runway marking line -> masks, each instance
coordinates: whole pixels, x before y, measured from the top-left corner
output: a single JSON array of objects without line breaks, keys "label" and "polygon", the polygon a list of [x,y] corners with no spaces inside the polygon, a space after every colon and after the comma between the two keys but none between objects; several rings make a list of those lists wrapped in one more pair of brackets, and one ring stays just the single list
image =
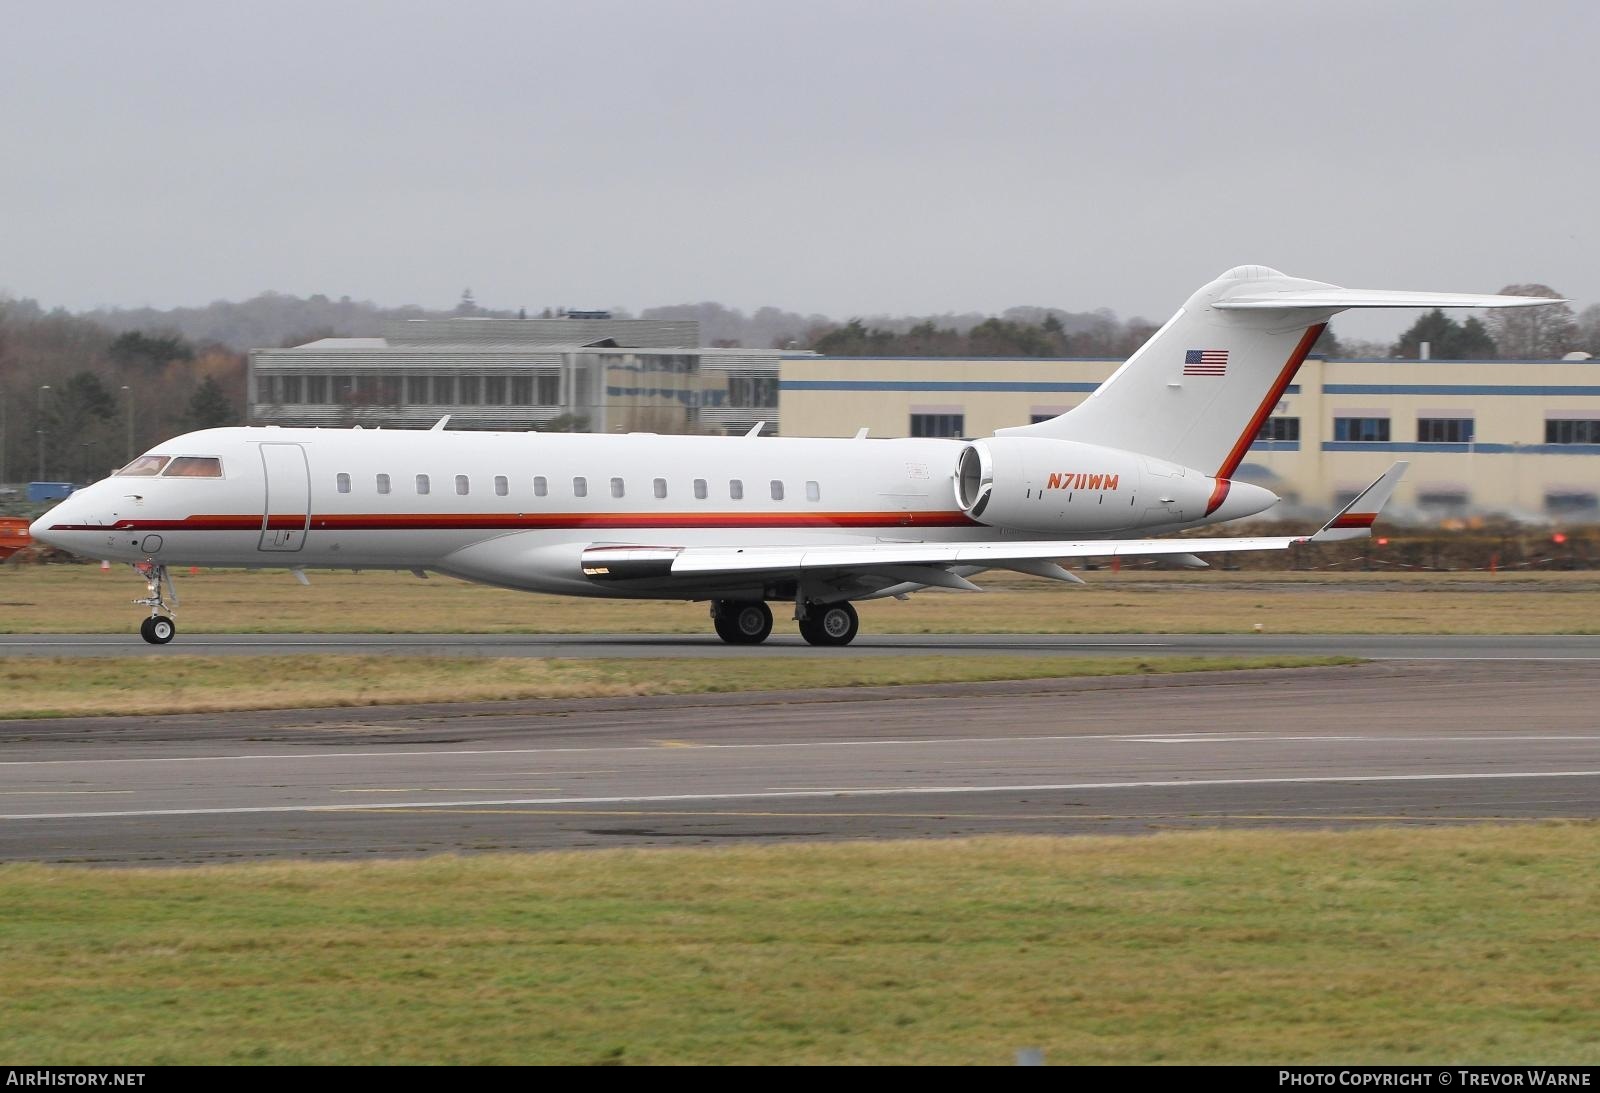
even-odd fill
[{"label": "runway marking line", "polygon": [[[189,756],[12,760],[0,761],[0,768],[62,765],[131,764],[390,758],[652,752],[671,750],[655,744],[639,745],[505,749],[450,749],[370,752],[298,752]],[[747,743],[706,743],[686,746],[703,751],[979,744],[1002,746],[1031,743],[1091,741],[1166,742],[1178,739],[1176,734],[1057,734],[1026,736],[891,738],[868,740],[806,741]],[[1541,734],[1501,733],[1391,736],[1374,734],[1302,735],[1222,732],[1185,734],[1196,742],[1238,742],[1265,743],[1322,742],[1415,743],[1419,742],[1464,743],[1509,740],[1528,742],[1571,742],[1600,741],[1600,734]],[[611,773],[615,771],[549,771],[548,774]]]},{"label": "runway marking line", "polygon": [[501,786],[494,787],[408,787],[386,788],[337,788],[333,792],[344,793],[368,793],[372,794],[389,793],[423,792],[427,793],[440,792],[467,792],[471,793],[486,792],[560,792],[562,787],[523,787],[517,788]]},{"label": "runway marking line", "polygon": [[909,786],[831,790],[800,790],[502,800],[495,801],[397,802],[390,806],[326,804],[320,805],[282,805],[60,813],[0,814],[0,820],[77,819],[287,813],[322,813],[500,806],[635,804],[717,801],[801,799],[824,797],[873,797],[1038,792],[1078,792],[1111,789],[1168,788],[1179,789],[1259,785],[1359,783],[1402,783],[1600,777],[1600,770],[1573,771],[1481,772],[1446,774],[1360,774],[1267,778],[1247,778],[962,786]]}]

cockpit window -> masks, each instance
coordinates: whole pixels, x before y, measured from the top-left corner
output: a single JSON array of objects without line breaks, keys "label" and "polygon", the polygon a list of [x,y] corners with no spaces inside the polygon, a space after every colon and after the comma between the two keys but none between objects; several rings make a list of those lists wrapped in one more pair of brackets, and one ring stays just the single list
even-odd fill
[{"label": "cockpit window", "polygon": [[155,476],[159,474],[164,466],[169,462],[171,457],[160,455],[141,455],[116,472],[116,476],[142,477]]},{"label": "cockpit window", "polygon": [[183,477],[222,478],[221,460],[216,457],[178,457],[173,460],[163,473],[163,477]]}]

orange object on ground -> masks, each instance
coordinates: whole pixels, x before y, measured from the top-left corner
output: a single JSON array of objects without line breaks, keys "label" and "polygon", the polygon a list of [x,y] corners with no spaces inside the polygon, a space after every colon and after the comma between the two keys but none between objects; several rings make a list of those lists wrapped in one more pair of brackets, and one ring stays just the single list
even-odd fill
[{"label": "orange object on ground", "polygon": [[0,517],[0,562],[17,552],[30,546],[32,541],[28,530],[29,520],[22,518]]}]

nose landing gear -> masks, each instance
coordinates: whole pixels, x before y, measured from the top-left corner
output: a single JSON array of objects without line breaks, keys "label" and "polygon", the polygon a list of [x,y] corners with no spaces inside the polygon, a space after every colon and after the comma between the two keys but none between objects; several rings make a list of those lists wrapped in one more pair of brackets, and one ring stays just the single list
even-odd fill
[{"label": "nose landing gear", "polygon": [[172,617],[178,605],[178,597],[167,567],[160,564],[146,562],[133,564],[133,568],[146,580],[148,595],[132,602],[150,608],[150,616],[143,621],[140,628],[141,635],[146,642],[153,644],[165,644],[172,641],[176,633],[175,621]]}]

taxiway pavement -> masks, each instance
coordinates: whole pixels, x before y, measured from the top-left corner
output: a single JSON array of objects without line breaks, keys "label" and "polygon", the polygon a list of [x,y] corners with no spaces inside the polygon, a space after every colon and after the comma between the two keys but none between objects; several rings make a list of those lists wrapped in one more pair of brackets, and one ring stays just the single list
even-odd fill
[{"label": "taxiway pavement", "polygon": [[687,696],[0,722],[0,859],[136,864],[543,849],[1020,833],[1139,832],[1214,825],[1344,826],[1377,823],[1454,823],[1600,816],[1600,731],[1592,714],[1600,688],[1600,663],[1588,659],[1471,657],[1464,660],[1399,660],[1321,669]]}]

